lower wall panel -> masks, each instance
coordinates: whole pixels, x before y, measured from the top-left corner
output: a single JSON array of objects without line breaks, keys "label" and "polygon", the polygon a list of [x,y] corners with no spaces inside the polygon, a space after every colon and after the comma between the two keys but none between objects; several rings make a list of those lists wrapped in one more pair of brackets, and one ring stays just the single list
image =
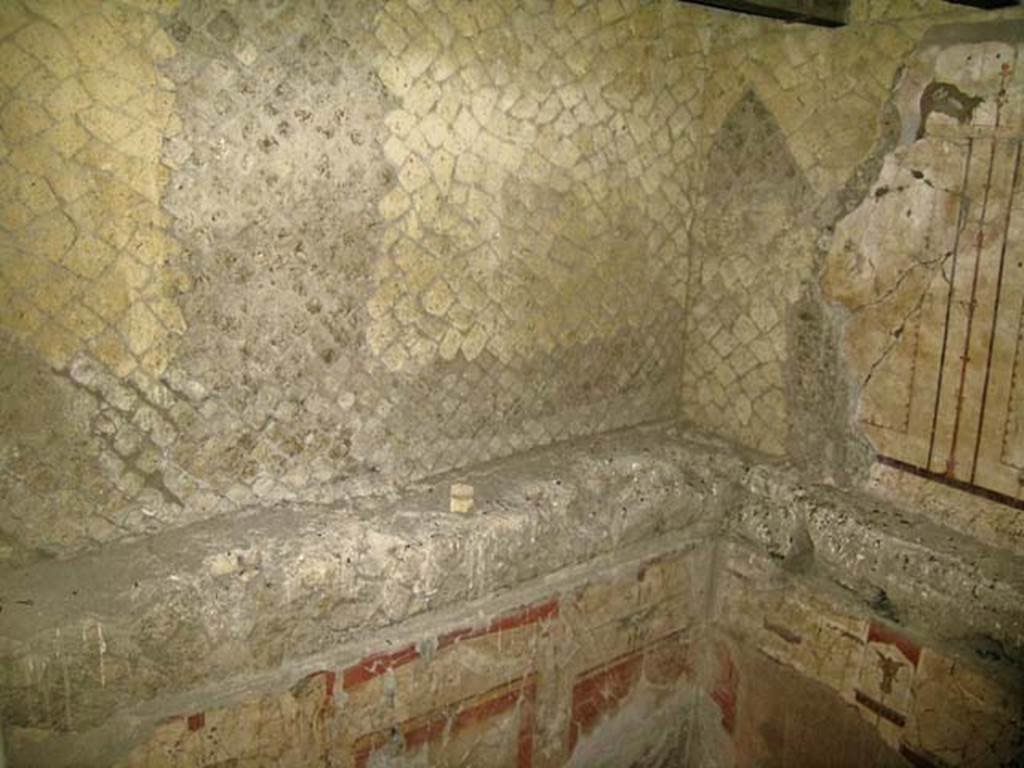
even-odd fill
[{"label": "lower wall panel", "polygon": [[252,697],[231,706],[205,709],[169,718],[119,764],[127,768],[179,768],[205,766],[477,766],[521,768],[552,766],[684,765],[692,704],[696,697],[698,620],[705,605],[706,559],[698,549],[632,562],[534,599],[513,610],[484,620],[440,627],[431,636],[410,638],[406,644],[389,646],[335,668],[313,670],[286,692]]},{"label": "lower wall panel", "polygon": [[74,742],[54,743],[27,729],[11,729],[13,766],[117,765],[121,768],[207,768],[237,766],[427,767],[594,768],[693,766],[703,768],[912,766],[926,768],[1009,766],[1024,753],[1024,698],[1017,668],[1007,661],[986,662],[965,651],[930,642],[915,631],[882,618],[832,581],[793,571],[755,547],[726,542],[716,546],[668,541],[607,561],[464,610],[486,613],[452,613],[393,628],[385,635],[365,639],[362,652],[338,651],[331,662],[311,664],[287,683],[225,698],[197,693],[186,708],[154,725],[140,725],[131,747],[105,761],[74,759]]},{"label": "lower wall panel", "polygon": [[1019,668],[1007,660],[985,660],[965,651],[931,644],[914,631],[885,620],[849,599],[834,583],[786,573],[772,559],[741,546],[725,546],[718,578],[716,631],[709,643],[709,669],[703,688],[702,766],[814,766],[908,766],[924,768],[1017,766],[1024,757],[1024,687]]},{"label": "lower wall panel", "polygon": [[781,768],[789,766],[804,768],[906,768],[908,762],[885,741],[874,726],[825,684],[774,660],[745,643],[721,639],[715,651],[720,665],[710,697],[718,708],[718,738],[708,736],[706,766],[734,766],[738,768]]}]

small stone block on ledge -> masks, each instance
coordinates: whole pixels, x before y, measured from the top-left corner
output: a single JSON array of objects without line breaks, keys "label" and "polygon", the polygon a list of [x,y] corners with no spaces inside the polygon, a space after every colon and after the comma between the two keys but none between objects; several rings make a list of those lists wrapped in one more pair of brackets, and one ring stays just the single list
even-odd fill
[{"label": "small stone block on ledge", "polygon": [[452,513],[465,514],[472,514],[474,511],[474,489],[471,485],[460,483],[456,483],[451,485],[450,496],[450,509]]}]

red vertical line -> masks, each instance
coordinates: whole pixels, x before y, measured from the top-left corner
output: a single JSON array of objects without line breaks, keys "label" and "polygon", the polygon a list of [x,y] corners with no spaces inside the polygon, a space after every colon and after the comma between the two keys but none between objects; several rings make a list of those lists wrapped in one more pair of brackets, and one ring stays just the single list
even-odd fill
[{"label": "red vertical line", "polygon": [[[999,447],[999,463],[1008,465],[1018,469],[1018,492],[1015,500],[1018,508],[1024,510],[1024,476],[1019,468],[1011,464],[1007,452],[1009,442],[1017,437],[1012,429],[1006,429]],[[1018,357],[1015,349],[1013,356],[1013,365],[1011,366],[1009,388],[1011,403],[1019,387],[1024,382],[1024,378],[1018,376],[1018,369],[1022,367],[1017,364]],[[1018,319],[1017,328],[1014,334],[1019,344],[1024,335],[1024,299],[1022,297],[1017,315]]]},{"label": "red vertical line", "polygon": [[1008,245],[1014,198],[1020,174],[1021,142],[1018,140],[1014,164],[1014,169],[1004,225],[1004,237],[1000,255],[1000,261],[998,270],[992,329],[987,355],[986,368],[978,426],[978,433],[974,452],[972,468],[969,482],[974,484],[984,427],[994,345],[998,323],[1001,289],[1004,272],[1005,259]]},{"label": "red vertical line", "polygon": [[979,230],[975,238],[975,263],[973,272],[970,297],[967,307],[967,323],[961,360],[959,381],[957,387],[955,414],[952,439],[945,472],[948,476],[955,476],[956,464],[956,449],[959,435],[969,359],[970,344],[973,331],[973,323],[977,300],[977,289],[980,269],[981,253],[985,237],[985,221],[995,158],[997,140],[993,137],[980,215]]},{"label": "red vertical line", "polygon": [[941,398],[950,323],[952,303],[954,293],[960,237],[964,227],[964,220],[968,203],[967,198],[967,187],[973,154],[973,138],[969,138],[967,156],[965,164],[954,242],[952,264],[947,299],[942,346],[940,356],[928,455],[924,469],[930,469],[934,452],[936,431]]},{"label": "red vertical line", "polygon": [[[913,334],[913,346],[909,356],[912,362],[910,376],[908,406],[905,411],[902,427],[903,435],[909,434],[913,408],[912,405],[915,399],[916,387],[920,375],[919,354],[921,343],[921,333],[920,329],[924,306],[927,296],[922,296],[922,300],[918,303],[916,311],[918,315],[918,328]],[[940,207],[938,196],[934,196],[930,213],[931,220],[936,219]],[[933,244],[930,232],[926,238],[926,248],[930,249]]]},{"label": "red vertical line", "polygon": [[1000,94],[997,98],[995,128],[993,132],[992,143],[979,222],[979,230],[975,240],[976,255],[971,288],[963,353],[961,357],[960,378],[957,392],[955,420],[951,447],[947,461],[946,474],[955,477],[956,463],[956,450],[961,420],[971,339],[973,331],[973,323],[977,301],[977,289],[981,263],[981,254],[984,241],[987,210],[990,195],[998,141],[995,135],[998,131],[1003,103],[1001,97],[1005,93],[1006,73],[1004,69]]},{"label": "red vertical line", "polygon": [[535,727],[535,716],[537,685],[536,672],[529,674],[525,679],[525,684],[520,695],[520,719],[517,743],[517,768],[532,768],[533,759],[533,746]]}]

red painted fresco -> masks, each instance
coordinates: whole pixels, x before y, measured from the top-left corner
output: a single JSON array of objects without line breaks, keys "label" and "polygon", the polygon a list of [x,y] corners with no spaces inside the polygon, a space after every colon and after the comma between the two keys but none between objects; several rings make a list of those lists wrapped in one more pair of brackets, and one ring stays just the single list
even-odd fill
[{"label": "red painted fresco", "polygon": [[729,650],[725,645],[719,644],[717,648],[718,662],[718,672],[715,687],[711,693],[711,697],[719,707],[722,726],[731,734],[735,732],[737,712],[739,675]]},{"label": "red painted fresco", "polygon": [[599,668],[583,673],[574,686],[572,700],[572,713],[568,737],[569,753],[573,751],[581,735],[589,733],[605,715],[616,710],[632,692],[640,678],[644,655],[642,651],[634,651]]},{"label": "red painted fresco", "polygon": [[552,598],[543,602],[522,608],[505,616],[497,618],[484,627],[465,627],[441,635],[438,639],[438,648],[443,649],[461,641],[519,628],[541,621],[547,621],[558,617],[559,611],[558,599]]},{"label": "red painted fresco", "polygon": [[404,750],[413,751],[435,741],[447,732],[453,735],[484,723],[520,705],[517,748],[517,768],[531,768],[536,690],[536,675],[532,675],[514,680],[452,706],[433,711],[395,726],[360,737],[354,742],[355,768],[365,768],[374,752],[391,742],[397,732],[400,736]]},{"label": "red painted fresco", "polygon": [[657,685],[664,685],[674,683],[682,677],[692,681],[694,677],[693,649],[688,637],[688,630],[683,629],[666,636],[650,646],[646,649],[644,661],[644,678],[647,682]]},{"label": "red painted fresco", "polygon": [[419,653],[414,643],[393,652],[382,652],[369,655],[356,664],[346,668],[342,674],[342,684],[345,691],[353,687],[362,684],[391,670],[419,658]]},{"label": "red painted fresco", "polygon": [[916,667],[919,661],[922,647],[909,638],[886,625],[875,622],[870,622],[867,641],[891,645],[897,648],[904,656],[909,661]]}]

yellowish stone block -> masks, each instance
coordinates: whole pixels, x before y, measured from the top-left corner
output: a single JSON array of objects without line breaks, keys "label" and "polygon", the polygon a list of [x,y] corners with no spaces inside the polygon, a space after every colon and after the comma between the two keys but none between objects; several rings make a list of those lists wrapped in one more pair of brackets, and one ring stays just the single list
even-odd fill
[{"label": "yellowish stone block", "polygon": [[77,123],[72,120],[64,120],[49,130],[44,137],[45,143],[64,158],[70,158],[90,140],[88,134],[79,127]]},{"label": "yellowish stone block", "polygon": [[163,330],[156,318],[144,303],[136,301],[130,307],[118,325],[119,330],[133,356],[138,357],[150,349],[163,334]]},{"label": "yellowish stone block", "polygon": [[396,219],[409,210],[410,204],[410,199],[407,193],[403,189],[396,187],[383,197],[378,205],[378,210],[380,214],[387,222]]},{"label": "yellowish stone block", "polygon": [[103,15],[95,14],[78,15],[68,30],[67,37],[83,65],[90,68],[101,68],[108,64],[116,62],[126,44],[123,36]]},{"label": "yellowish stone block", "polygon": [[0,82],[12,89],[19,83],[24,76],[39,64],[12,43],[6,42],[0,45]]},{"label": "yellowish stone block", "polygon": [[437,316],[443,316],[452,304],[455,298],[451,290],[444,281],[439,280],[434,282],[422,298],[423,305],[425,310],[432,315]]},{"label": "yellowish stone block", "polygon": [[16,99],[7,103],[0,114],[0,127],[10,142],[16,144],[21,143],[50,127],[51,120],[45,111],[39,106],[31,102],[20,99]]},{"label": "yellowish stone block", "polygon": [[107,329],[91,343],[91,349],[96,358],[118,376],[127,377],[137,366],[136,362],[129,352],[120,336],[112,329]]},{"label": "yellowish stone block", "polygon": [[62,78],[72,75],[79,66],[77,57],[63,34],[50,24],[42,21],[38,21],[19,31],[14,39],[18,45],[57,77]]},{"label": "yellowish stone block", "polygon": [[91,105],[92,101],[85,89],[76,78],[69,78],[62,81],[53,91],[49,92],[45,99],[45,105],[48,111],[59,119],[67,119]]}]

